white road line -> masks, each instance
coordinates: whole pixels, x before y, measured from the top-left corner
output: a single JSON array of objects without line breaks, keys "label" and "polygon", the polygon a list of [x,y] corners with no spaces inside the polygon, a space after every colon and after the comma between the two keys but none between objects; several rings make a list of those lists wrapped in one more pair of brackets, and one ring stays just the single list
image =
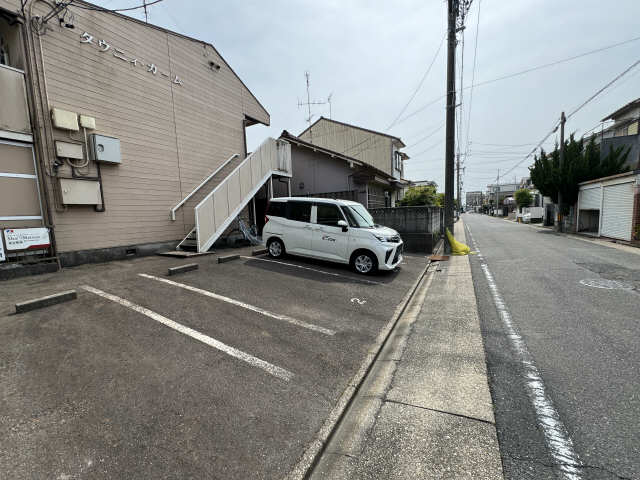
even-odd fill
[{"label": "white road line", "polygon": [[371,284],[376,285],[381,285],[381,283],[369,280],[362,278],[354,278],[350,276],[340,274],[332,272],[329,272],[312,268],[280,261],[263,258],[245,256],[241,256],[241,258],[253,260],[256,260],[284,265],[306,270],[322,273],[327,275],[345,278],[351,280],[355,282],[359,282]]},{"label": "white road line", "polygon": [[291,324],[327,335],[335,335],[336,331],[334,330],[314,325],[285,315],[273,313],[258,307],[227,297],[202,289],[163,278],[141,273],[139,276],[146,278],[151,279],[175,286],[218,300],[223,301],[274,319],[284,321]]},{"label": "white road line", "polygon": [[262,369],[274,376],[289,382],[294,377],[293,373],[289,371],[269,363],[235,348],[227,345],[215,339],[176,322],[146,308],[133,303],[127,300],[84,284],[83,289],[119,304],[144,315],[164,325],[193,338],[233,357],[241,360],[251,365]]},{"label": "white road line", "polygon": [[573,447],[573,443],[551,400],[547,395],[543,380],[523,339],[517,332],[509,312],[486,263],[482,263],[481,267],[487,280],[496,308],[505,327],[514,352],[518,356],[524,372],[526,388],[536,413],[537,421],[542,430],[549,450],[563,479],[572,480],[581,480],[580,468],[581,463]]}]

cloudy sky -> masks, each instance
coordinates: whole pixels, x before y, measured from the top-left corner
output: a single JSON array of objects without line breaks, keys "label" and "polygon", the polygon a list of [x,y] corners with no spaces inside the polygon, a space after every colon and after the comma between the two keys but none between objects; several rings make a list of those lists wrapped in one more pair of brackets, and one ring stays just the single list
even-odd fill
[{"label": "cloudy sky", "polygon": [[[432,67],[408,107],[388,133],[401,137],[411,158],[406,164],[406,177],[413,180],[431,179],[444,187],[444,142],[446,42],[435,56],[446,32],[446,2],[442,0],[327,0],[321,1],[299,0],[240,1],[166,0],[149,8],[149,22],[213,43],[271,114],[271,127],[255,126],[249,129],[249,148],[256,146],[267,136],[278,136],[284,128],[296,135],[305,128],[306,110],[298,107],[298,100],[306,100],[305,71],[310,72],[312,101],[324,101],[332,94],[332,118],[385,132],[412,96],[432,61]],[[515,0],[474,0],[466,22],[464,38],[463,100],[457,114],[462,113],[461,152],[467,152],[463,189],[467,191],[483,189],[499,174],[513,168],[554,126],[562,110],[570,112],[640,58],[640,39],[610,49],[506,79],[471,88],[477,33],[476,84],[639,37],[640,2],[636,0]],[[622,105],[640,96],[640,65],[570,118],[566,130],[580,135],[599,124],[601,119]],[[103,0],[96,2],[110,9],[138,5],[142,0]],[[528,175],[527,161],[501,179],[501,183]],[[311,112],[316,116],[329,116],[329,105],[317,105]],[[555,134],[546,143],[553,147]]]}]

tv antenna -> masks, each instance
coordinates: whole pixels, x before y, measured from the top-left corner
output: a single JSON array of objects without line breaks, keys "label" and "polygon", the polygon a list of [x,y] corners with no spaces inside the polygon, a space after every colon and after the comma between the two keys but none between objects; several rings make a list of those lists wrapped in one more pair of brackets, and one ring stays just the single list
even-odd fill
[{"label": "tv antenna", "polygon": [[[298,107],[307,107],[308,116],[304,119],[311,127],[311,122],[314,116],[311,111],[311,105],[324,105],[328,103],[331,111],[331,98],[332,94],[328,97],[327,101],[310,101],[310,73],[307,71],[305,71],[306,86],[307,96],[307,101],[305,102],[298,100]],[[312,142],[312,132],[313,131],[309,130],[311,142]]]}]

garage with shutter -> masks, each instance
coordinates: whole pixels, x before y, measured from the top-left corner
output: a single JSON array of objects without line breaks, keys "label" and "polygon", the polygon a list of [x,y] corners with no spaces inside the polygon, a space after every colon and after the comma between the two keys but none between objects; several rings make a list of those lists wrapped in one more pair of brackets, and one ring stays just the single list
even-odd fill
[{"label": "garage with shutter", "polygon": [[580,210],[600,210],[601,204],[601,189],[600,184],[580,191],[579,196],[579,206]]},{"label": "garage with shutter", "polygon": [[634,212],[634,204],[640,205],[637,197],[640,193],[640,171],[633,171],[583,182],[579,185],[578,208],[578,232],[627,241],[634,240],[634,230],[640,226],[640,212]]},{"label": "garage with shutter", "polygon": [[579,192],[578,204],[579,208],[578,223],[578,232],[597,234],[599,230],[600,220],[600,213],[602,194],[601,184],[589,185],[588,188],[581,188]]},{"label": "garage with shutter", "polygon": [[631,239],[633,212],[633,200],[635,181],[629,181],[629,182],[612,185],[604,186],[603,191],[602,225],[600,234],[602,236],[630,241]]}]

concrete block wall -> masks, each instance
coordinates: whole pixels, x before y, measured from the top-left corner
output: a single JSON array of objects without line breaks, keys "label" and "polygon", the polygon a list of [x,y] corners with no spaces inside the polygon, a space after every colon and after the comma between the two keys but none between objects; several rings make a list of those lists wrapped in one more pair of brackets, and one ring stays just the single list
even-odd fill
[{"label": "concrete block wall", "polygon": [[438,207],[428,206],[418,206],[414,207],[403,207],[381,208],[369,209],[376,223],[392,228],[400,233],[405,243],[405,250],[409,252],[418,253],[432,253],[433,249],[441,233],[442,217],[442,209]]}]

